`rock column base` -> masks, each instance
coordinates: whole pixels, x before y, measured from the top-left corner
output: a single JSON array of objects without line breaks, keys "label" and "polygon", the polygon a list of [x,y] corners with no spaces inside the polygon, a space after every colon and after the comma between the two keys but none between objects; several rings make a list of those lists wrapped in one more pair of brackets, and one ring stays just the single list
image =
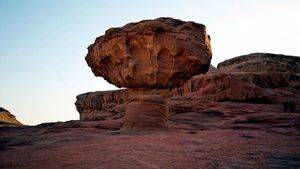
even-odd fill
[{"label": "rock column base", "polygon": [[135,131],[142,130],[164,130],[168,129],[168,125],[167,123],[168,119],[169,109],[165,98],[155,95],[146,95],[148,96],[143,96],[132,102],[127,105],[125,113],[125,117],[123,126],[122,130],[131,130]]}]

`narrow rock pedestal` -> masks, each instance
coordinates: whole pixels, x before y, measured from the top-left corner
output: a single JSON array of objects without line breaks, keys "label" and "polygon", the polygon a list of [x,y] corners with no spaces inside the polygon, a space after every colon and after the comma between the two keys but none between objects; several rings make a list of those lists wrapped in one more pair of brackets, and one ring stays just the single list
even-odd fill
[{"label": "narrow rock pedestal", "polygon": [[167,124],[169,113],[169,109],[167,104],[167,100],[165,97],[157,95],[145,95],[140,97],[136,100],[132,102],[127,105],[126,110],[124,122],[122,130],[128,131],[149,130],[167,130],[168,128],[168,124]]}]

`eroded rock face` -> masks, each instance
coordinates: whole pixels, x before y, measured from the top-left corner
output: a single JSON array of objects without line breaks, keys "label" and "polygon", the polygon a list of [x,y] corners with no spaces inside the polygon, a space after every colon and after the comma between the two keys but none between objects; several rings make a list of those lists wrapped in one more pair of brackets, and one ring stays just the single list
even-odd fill
[{"label": "eroded rock face", "polygon": [[87,62],[96,76],[100,76],[109,82],[119,87],[136,88],[171,88],[182,85],[185,81],[198,74],[205,73],[209,67],[212,54],[210,44],[210,38],[206,33],[206,29],[204,25],[193,22],[186,22],[170,18],[160,18],[153,20],[146,20],[135,23],[131,23],[119,28],[112,28],[106,31],[104,35],[97,38],[94,44],[88,46],[88,53],[86,57]]},{"label": "eroded rock face", "polygon": [[[211,101],[229,101],[255,103],[264,103],[281,104],[285,101],[295,101],[297,107],[300,103],[300,86],[299,57],[277,55],[272,54],[257,53],[239,57],[236,57],[238,61],[237,62],[234,58],[230,60],[231,65],[226,61],[219,64],[218,69],[211,67],[207,74],[194,76],[181,87],[175,88],[172,91],[172,100]],[[87,100],[89,104],[78,104],[77,108],[81,114],[82,119],[92,120],[98,117],[102,117],[97,119],[107,119],[124,117],[125,109],[128,100],[128,96],[135,97],[140,94],[137,92],[133,92],[127,89],[110,92],[100,92],[105,94],[107,99],[103,100],[101,109],[97,109],[97,106],[93,107],[86,106],[92,104],[93,105],[91,97],[98,92],[87,95],[88,94],[82,94],[87,99],[82,99],[81,95],[78,96],[77,101],[79,103],[85,103]],[[171,114],[174,108],[174,104],[170,104]],[[189,111],[185,108],[189,106],[188,105],[180,111]],[[257,65],[253,67],[249,65]]]},{"label": "eroded rock face", "polygon": [[[291,100],[300,103],[299,93],[300,95],[299,86],[299,82],[300,76],[287,73],[256,73],[234,72],[230,73],[223,72],[210,74],[197,76],[187,83],[182,87],[173,90],[174,95],[180,95],[186,98],[205,101],[234,101],[256,103],[273,103],[280,104],[286,101]],[[294,78],[298,79],[296,83],[293,79]]]},{"label": "eroded rock face", "polygon": [[232,72],[275,72],[284,73],[282,72],[291,73],[300,73],[300,57],[294,56],[289,56],[280,54],[262,53],[253,53],[248,55],[244,55],[227,60],[218,64],[218,70]]},{"label": "eroded rock face", "polygon": [[185,83],[182,87],[173,89],[173,95],[179,95],[199,100],[224,101],[236,101],[260,103],[283,103],[284,101],[291,100],[300,103],[300,59],[299,57],[262,53],[255,53],[230,59],[219,64],[217,70],[203,75],[199,75],[195,76]]},{"label": "eroded rock face", "polygon": [[0,127],[16,126],[22,125],[22,123],[21,123],[17,120],[13,114],[12,114],[7,110],[1,107],[0,108]]},{"label": "eroded rock face", "polygon": [[159,95],[163,97],[170,97],[172,94],[169,89],[122,89],[120,90],[106,91],[90,92],[78,95],[76,98],[77,99],[75,103],[77,110],[80,114],[80,120],[97,120],[112,119],[116,119],[124,116],[126,106],[128,102],[135,101],[141,96],[146,95]]},{"label": "eroded rock face", "polygon": [[148,130],[167,129],[168,127],[167,123],[169,116],[169,108],[167,104],[166,99],[158,95],[145,95],[134,101],[129,103],[126,107],[126,111],[124,119],[124,123],[122,129],[126,131],[127,130],[131,131],[136,130],[143,130],[147,129]]}]

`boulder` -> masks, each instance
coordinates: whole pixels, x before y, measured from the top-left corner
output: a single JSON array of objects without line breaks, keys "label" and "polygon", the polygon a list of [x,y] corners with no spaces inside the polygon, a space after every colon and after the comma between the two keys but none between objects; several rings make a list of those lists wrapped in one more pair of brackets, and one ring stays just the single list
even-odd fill
[{"label": "boulder", "polygon": [[94,43],[88,47],[88,53],[85,59],[95,75],[102,77],[109,82],[119,87],[136,88],[171,88],[182,85],[185,81],[198,74],[205,73],[209,67],[212,54],[210,44],[210,38],[206,33],[206,29],[204,25],[193,22],[185,22],[180,20],[169,18],[159,18],[152,20],[145,20],[134,23],[130,23],[122,27],[116,28],[112,28],[106,31],[104,35],[97,38]]}]

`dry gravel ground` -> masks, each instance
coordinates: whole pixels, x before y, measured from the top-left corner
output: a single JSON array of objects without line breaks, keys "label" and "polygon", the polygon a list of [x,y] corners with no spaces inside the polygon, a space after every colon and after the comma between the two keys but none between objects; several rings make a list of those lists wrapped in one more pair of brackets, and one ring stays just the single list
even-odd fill
[{"label": "dry gravel ground", "polygon": [[[214,111],[209,115],[208,111],[197,112],[202,115],[195,115],[195,111],[175,115],[170,119],[170,131],[143,131],[126,133],[119,130],[122,124],[122,119],[115,120],[83,122],[79,121],[73,121],[61,123],[48,123],[32,127],[12,128],[0,128],[0,168],[74,168],[133,169],[152,169],[160,168],[164,169],[211,168],[300,168],[300,145],[299,122],[299,113],[289,114],[267,111],[267,109],[280,111],[280,107],[272,105],[257,105],[266,109],[265,117],[263,112],[252,112],[251,116],[246,113],[238,113],[242,108],[249,109],[249,105],[243,104],[224,103],[220,104],[209,103],[210,111],[214,106]],[[225,112],[226,117],[220,118],[220,112]],[[207,126],[199,126],[200,122]],[[235,115],[230,115],[231,110]],[[218,108],[219,113],[215,113]]]}]

